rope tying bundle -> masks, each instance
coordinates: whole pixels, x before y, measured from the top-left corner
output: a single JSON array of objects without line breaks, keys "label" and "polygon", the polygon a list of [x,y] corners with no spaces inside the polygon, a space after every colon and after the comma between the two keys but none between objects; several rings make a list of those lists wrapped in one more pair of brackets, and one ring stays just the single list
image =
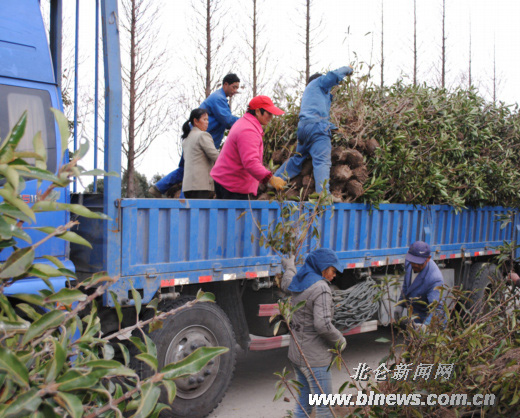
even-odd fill
[{"label": "rope tying bundle", "polygon": [[340,330],[345,331],[353,328],[371,319],[374,314],[378,311],[378,303],[375,299],[378,292],[374,280],[369,278],[345,290],[332,290],[334,313],[333,324]]}]

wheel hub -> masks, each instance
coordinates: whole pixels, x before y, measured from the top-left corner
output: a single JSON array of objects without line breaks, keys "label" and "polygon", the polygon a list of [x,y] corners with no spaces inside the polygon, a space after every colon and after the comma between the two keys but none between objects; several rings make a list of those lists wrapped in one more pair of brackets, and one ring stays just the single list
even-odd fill
[{"label": "wheel hub", "polygon": [[[165,364],[174,363],[179,362],[194,352],[200,347],[213,347],[218,345],[216,337],[208,328],[198,325],[194,325],[185,328],[178,333],[171,341],[168,347],[165,358]],[[209,362],[199,373],[175,381],[177,388],[177,396],[184,399],[192,399],[200,396],[210,388],[217,375],[220,362],[218,357]]]}]

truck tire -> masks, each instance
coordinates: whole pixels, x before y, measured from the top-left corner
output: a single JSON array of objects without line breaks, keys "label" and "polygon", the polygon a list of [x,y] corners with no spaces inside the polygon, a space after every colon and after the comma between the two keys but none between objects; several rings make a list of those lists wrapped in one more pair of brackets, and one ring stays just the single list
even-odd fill
[{"label": "truck tire", "polygon": [[464,290],[467,290],[471,292],[469,299],[466,303],[466,307],[471,310],[473,314],[477,315],[484,309],[485,293],[486,289],[491,282],[490,278],[497,279],[498,275],[496,270],[497,268],[496,264],[481,262],[475,262],[470,268],[468,281]]},{"label": "truck tire", "polygon": [[[199,374],[175,380],[177,387],[177,395],[174,401],[170,406],[171,410],[162,412],[160,417],[191,418],[205,417],[216,408],[223,398],[231,382],[234,373],[236,358],[235,339],[232,326],[227,316],[221,308],[214,303],[198,303],[167,318],[163,323],[163,327],[149,334],[156,345],[159,370],[167,364],[179,361],[201,346],[221,346],[229,348],[228,352],[211,361]],[[168,302],[161,307],[161,311],[173,310],[193,299],[186,296],[177,300]],[[136,361],[132,364],[142,376],[150,375],[151,371],[142,362]],[[169,404],[164,390],[159,402]]]}]

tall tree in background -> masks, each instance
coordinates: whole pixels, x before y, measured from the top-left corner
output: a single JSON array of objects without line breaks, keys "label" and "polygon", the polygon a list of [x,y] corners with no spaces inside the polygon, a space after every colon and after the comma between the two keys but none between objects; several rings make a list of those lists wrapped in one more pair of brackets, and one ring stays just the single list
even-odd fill
[{"label": "tall tree in background", "polygon": [[383,87],[384,83],[384,11],[383,0],[381,0],[381,60],[380,64],[381,82],[381,87]]},{"label": "tall tree in background", "polygon": [[148,149],[152,142],[169,129],[172,110],[170,98],[171,86],[163,79],[167,58],[166,49],[157,49],[157,40],[158,30],[157,25],[159,9],[154,3],[144,0],[122,0],[123,14],[122,24],[123,32],[123,44],[125,51],[122,70],[124,91],[124,121],[125,139],[122,145],[127,161],[126,173],[128,180],[127,197],[136,197],[135,174],[136,162]]},{"label": "tall tree in background", "polygon": [[[227,33],[222,19],[225,14],[221,0],[192,0],[192,7],[195,13],[194,25],[194,29],[191,33],[195,44],[194,56],[190,56],[190,60],[197,76],[203,87],[203,97],[208,97],[220,82],[224,75],[224,61],[220,56]],[[200,61],[195,59],[195,55],[203,57],[203,65]]]},{"label": "tall tree in background", "polygon": [[472,41],[471,22],[471,17],[470,15],[469,24],[469,54],[468,73],[468,88],[472,88]]},{"label": "tall tree in background", "polygon": [[258,7],[257,9],[258,0],[252,0],[253,6],[252,12],[250,16],[252,27],[252,34],[251,38],[246,40],[248,46],[251,50],[252,56],[251,55],[252,73],[252,97],[258,96],[258,92],[263,86],[261,78],[261,70],[263,57],[267,48],[267,44],[260,45],[259,36],[265,27],[259,23],[258,14]]},{"label": "tall tree in background", "polygon": [[497,85],[496,68],[496,41],[494,36],[493,51],[493,89],[492,93],[493,97],[493,102],[496,102]]},{"label": "tall tree in background", "polygon": [[313,35],[318,32],[322,24],[321,18],[316,25],[313,25],[311,19],[311,14],[313,10],[313,6],[314,4],[313,0],[305,0],[305,10],[304,15],[305,23],[303,26],[299,25],[302,30],[303,28],[303,38],[305,39],[303,43],[305,47],[305,81],[307,81],[310,76],[310,70],[312,63],[312,52],[315,46],[322,42]]},{"label": "tall tree in background", "polygon": [[445,0],[442,0],[442,35],[441,58],[441,87],[444,88],[445,86],[446,66],[445,68],[446,62],[446,44],[445,21]]},{"label": "tall tree in background", "polygon": [[416,0],[414,0],[413,14],[414,18],[414,25],[413,46],[413,85],[416,86],[417,84],[417,53],[418,55],[417,48],[417,17]]}]

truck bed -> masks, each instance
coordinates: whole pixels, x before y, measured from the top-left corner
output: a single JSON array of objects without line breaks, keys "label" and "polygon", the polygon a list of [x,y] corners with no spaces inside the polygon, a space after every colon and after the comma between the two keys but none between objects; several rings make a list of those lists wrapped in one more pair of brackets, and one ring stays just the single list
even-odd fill
[{"label": "truck bed", "polygon": [[[132,286],[143,291],[143,302],[148,301],[159,288],[209,282],[272,276],[281,271],[280,259],[272,252],[259,246],[259,232],[253,218],[262,226],[270,225],[279,215],[279,204],[262,201],[250,201],[155,199],[121,199],[119,207],[119,220],[121,239],[121,259],[110,261],[120,263],[123,280],[119,280],[112,288],[121,298],[127,297]],[[430,242],[435,260],[495,254],[495,247],[515,238],[519,224],[517,215],[513,223],[502,229],[495,216],[507,213],[507,208],[491,207],[464,210],[457,213],[449,206],[436,206],[420,207],[398,204],[383,204],[377,209],[368,205],[342,203],[328,209],[320,221],[320,246],[334,249],[347,269],[383,266],[389,264],[402,264],[409,245],[416,240]],[[304,251],[314,248],[319,243],[309,239]]]}]

